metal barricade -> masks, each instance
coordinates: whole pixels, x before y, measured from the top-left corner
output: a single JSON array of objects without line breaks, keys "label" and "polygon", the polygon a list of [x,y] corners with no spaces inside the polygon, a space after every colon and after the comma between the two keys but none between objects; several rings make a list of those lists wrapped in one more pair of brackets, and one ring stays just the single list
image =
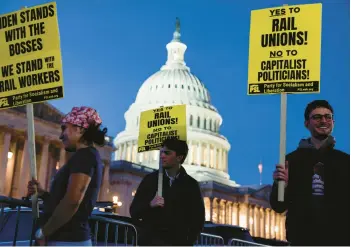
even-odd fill
[{"label": "metal barricade", "polygon": [[264,245],[253,242],[246,241],[234,238],[230,238],[228,242],[228,246],[266,246],[268,245]]},{"label": "metal barricade", "polygon": [[224,246],[224,240],[221,236],[209,234],[207,233],[201,233],[198,239],[195,244],[195,246]]},{"label": "metal barricade", "polygon": [[[138,242],[138,235],[136,227],[132,224],[125,222],[99,216],[90,216],[90,222],[92,223],[93,243],[96,246],[100,245],[102,237],[99,233],[99,229],[103,226],[103,242],[105,246],[111,245],[112,242],[114,246],[120,245],[119,243],[121,238],[118,238],[122,235],[123,244],[122,245],[127,246],[129,245],[133,246],[137,246]],[[125,231],[120,235],[120,228],[123,227]],[[129,234],[129,230],[132,230],[132,234]],[[111,227],[113,231],[109,231]],[[109,240],[113,239],[113,241]]]},{"label": "metal barricade", "polygon": [[[31,209],[32,205],[29,200],[21,200],[9,197],[0,196],[0,245],[9,245],[16,246],[18,242],[30,242],[28,243],[31,247],[34,243],[33,239],[36,221],[32,217]],[[29,226],[23,220],[21,225],[20,223],[21,215],[23,216],[25,210],[25,214],[28,212],[31,227],[26,229],[21,229],[19,225],[25,226]],[[24,234],[28,233],[28,239],[17,241],[19,232]],[[11,224],[11,218],[16,216],[15,224],[14,228],[7,225],[7,224]],[[8,241],[10,237],[13,240]],[[23,209],[26,207],[28,210]],[[6,241],[2,241],[3,238]]]}]

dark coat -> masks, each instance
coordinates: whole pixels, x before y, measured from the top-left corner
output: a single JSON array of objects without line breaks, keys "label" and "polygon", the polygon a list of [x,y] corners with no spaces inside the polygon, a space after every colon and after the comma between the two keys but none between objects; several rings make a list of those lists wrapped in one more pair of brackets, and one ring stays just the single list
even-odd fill
[{"label": "dark coat", "polygon": [[185,169],[181,167],[179,175],[170,187],[170,179],[164,173],[163,180],[163,197],[165,201],[164,207],[151,208],[150,203],[157,193],[158,177],[158,171],[149,174],[143,179],[138,188],[130,208],[130,215],[135,220],[139,220],[144,231],[141,235],[140,241],[140,245],[193,245],[203,228],[205,217],[205,211],[203,199],[198,182],[186,173]]},{"label": "dark coat", "polygon": [[[349,246],[350,240],[350,156],[344,152],[334,149],[334,145],[330,143],[323,147],[317,150],[311,144],[310,140],[302,140],[298,149],[287,155],[286,159],[289,165],[289,181],[286,189],[284,202],[277,202],[278,187],[276,183],[273,184],[270,200],[272,208],[278,213],[282,213],[287,210],[288,214],[286,219],[287,239],[293,245],[312,245]],[[315,173],[321,176],[324,182],[324,196],[317,196],[313,195],[312,182]]]}]

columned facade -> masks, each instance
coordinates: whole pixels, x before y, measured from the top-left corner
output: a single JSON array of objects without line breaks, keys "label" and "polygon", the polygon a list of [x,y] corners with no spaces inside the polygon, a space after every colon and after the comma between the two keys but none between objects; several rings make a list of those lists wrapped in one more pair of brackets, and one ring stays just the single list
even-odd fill
[{"label": "columned facade", "polygon": [[[30,165],[28,149],[25,107],[16,107],[18,108],[5,109],[0,111],[0,195],[16,198],[21,198],[26,196],[27,190],[27,184],[30,179]],[[37,178],[43,188],[49,190],[52,179],[56,173],[66,162],[72,154],[66,152],[59,137],[61,132],[60,121],[64,115],[48,103],[34,104],[36,153]],[[100,192],[99,200],[112,200],[108,197],[109,185],[109,169],[113,148],[110,141],[106,146],[98,149],[105,165],[104,170],[104,177]]]},{"label": "columned facade", "polygon": [[260,205],[242,202],[227,201],[219,198],[204,197],[206,221],[209,221],[212,215],[212,222],[219,224],[237,225],[249,229],[250,233],[253,237],[272,238],[279,240],[285,240],[285,213],[279,214],[269,208],[265,208]]}]

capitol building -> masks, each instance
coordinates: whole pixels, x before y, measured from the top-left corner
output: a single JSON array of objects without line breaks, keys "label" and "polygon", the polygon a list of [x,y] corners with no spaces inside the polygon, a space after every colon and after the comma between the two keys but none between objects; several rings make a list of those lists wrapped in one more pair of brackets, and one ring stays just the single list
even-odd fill
[{"label": "capitol building", "polygon": [[147,174],[157,169],[159,165],[159,151],[137,153],[137,144],[139,129],[139,117],[141,112],[159,107],[185,104],[187,116],[187,134],[189,150],[189,154],[183,165],[188,174],[198,181],[203,194],[206,212],[206,220],[221,224],[237,225],[248,228],[252,236],[285,240],[285,215],[276,213],[270,208],[269,199],[271,185],[260,185],[246,186],[237,184],[228,174],[230,143],[219,131],[223,120],[216,107],[211,104],[210,95],[204,84],[193,74],[185,61],[185,54],[188,47],[181,41],[180,24],[177,19],[176,29],[173,35],[173,39],[166,45],[167,57],[165,64],[142,84],[134,101],[124,115],[126,123],[124,130],[118,134],[114,140],[115,151],[113,160],[110,169],[110,184],[109,195],[117,197],[120,202],[119,214],[129,217],[129,208],[136,190],[143,177]]}]

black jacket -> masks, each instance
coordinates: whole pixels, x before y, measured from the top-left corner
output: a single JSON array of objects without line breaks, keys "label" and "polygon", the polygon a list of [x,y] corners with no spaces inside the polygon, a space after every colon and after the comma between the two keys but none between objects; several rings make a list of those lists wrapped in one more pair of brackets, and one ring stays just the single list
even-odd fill
[{"label": "black jacket", "polygon": [[198,182],[186,173],[185,169],[181,167],[179,175],[170,187],[169,177],[164,174],[163,179],[163,197],[165,201],[164,207],[151,208],[150,203],[157,193],[158,175],[158,171],[149,174],[143,179],[138,188],[130,208],[130,214],[133,219],[137,220],[141,220],[143,228],[149,230],[148,239],[154,236],[164,238],[165,244],[172,245],[193,245],[203,228],[205,217],[205,211],[203,199]]},{"label": "black jacket", "polygon": [[[335,149],[333,141],[329,140],[326,145],[318,150],[314,148],[309,139],[301,141],[298,149],[286,156],[289,166],[289,181],[286,189],[284,202],[277,202],[277,184],[274,182],[270,199],[271,206],[276,212],[281,213],[287,210],[288,214],[286,220],[287,239],[293,245],[314,245],[349,246],[350,240],[350,155]],[[318,186],[323,186],[324,181],[324,196],[318,196],[312,194],[319,194]],[[318,184],[314,183],[314,190],[312,187],[312,181],[317,179]],[[319,163],[318,168],[315,165]]]}]

